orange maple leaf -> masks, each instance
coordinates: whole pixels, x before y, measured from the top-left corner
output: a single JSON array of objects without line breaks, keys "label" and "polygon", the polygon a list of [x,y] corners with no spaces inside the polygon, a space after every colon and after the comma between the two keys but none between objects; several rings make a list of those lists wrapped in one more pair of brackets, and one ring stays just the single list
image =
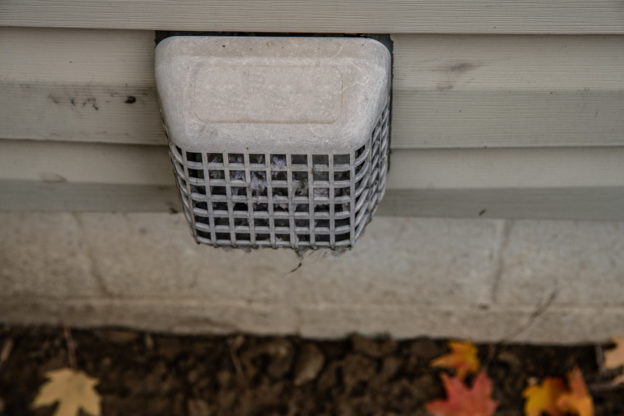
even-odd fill
[{"label": "orange maple leaf", "polygon": [[492,382],[485,372],[480,372],[475,379],[471,389],[468,388],[458,376],[452,378],[445,374],[440,374],[447,394],[447,400],[436,400],[426,403],[426,408],[428,412],[435,416],[492,416],[499,403],[491,399],[492,387]]},{"label": "orange maple leaf", "polygon": [[589,395],[581,372],[578,368],[574,368],[571,372],[568,373],[568,382],[570,390],[571,391],[561,394],[557,401],[557,406],[561,411],[580,416],[594,416],[594,411],[593,398]]},{"label": "orange maple leaf", "polygon": [[480,363],[477,356],[477,348],[470,342],[449,341],[449,345],[451,352],[445,355],[439,357],[431,361],[430,365],[436,367],[442,367],[455,369],[457,377],[464,380],[469,373],[475,374],[479,371]]},{"label": "orange maple leaf", "polygon": [[566,391],[563,381],[558,378],[546,377],[541,384],[535,384],[528,387],[523,391],[523,397],[526,398],[524,410],[526,416],[540,416],[544,411],[550,416],[562,416],[564,413],[557,408],[557,400],[560,395]]}]

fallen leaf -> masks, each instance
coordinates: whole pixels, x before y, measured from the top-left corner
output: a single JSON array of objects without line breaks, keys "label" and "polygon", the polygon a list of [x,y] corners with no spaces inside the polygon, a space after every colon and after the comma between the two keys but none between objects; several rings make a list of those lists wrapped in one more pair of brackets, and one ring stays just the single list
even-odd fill
[{"label": "fallen leaf", "polygon": [[312,344],[304,344],[298,355],[294,370],[294,382],[295,386],[300,386],[315,379],[322,369],[325,361],[325,357],[321,351],[317,347]]},{"label": "fallen leaf", "polygon": [[557,407],[557,400],[560,395],[566,391],[564,383],[561,379],[548,377],[544,379],[541,384],[535,384],[528,387],[523,391],[523,396],[526,400],[524,410],[526,416],[539,416],[544,412],[551,416],[561,416],[564,414]]},{"label": "fallen leaf", "polygon": [[459,379],[464,380],[469,373],[475,374],[479,371],[480,363],[477,356],[477,348],[470,342],[450,341],[449,345],[451,352],[445,355],[439,357],[431,361],[430,365],[436,367],[452,368],[456,370],[456,374]]},{"label": "fallen leaf", "polygon": [[492,387],[492,382],[484,372],[480,372],[475,379],[471,389],[468,388],[458,376],[452,378],[443,373],[441,376],[447,396],[447,400],[436,400],[426,403],[426,407],[429,413],[435,416],[488,416],[493,415],[498,403],[491,399]]},{"label": "fallen leaf", "polygon": [[[624,367],[624,337],[617,337],[612,340],[616,346],[612,349],[605,352],[605,357],[604,368],[608,370],[616,370],[621,367]],[[613,380],[612,384],[616,385],[617,384],[624,383],[624,369],[621,369],[621,374]]]},{"label": "fallen leaf", "polygon": [[557,406],[560,411],[580,416],[593,416],[594,412],[593,399],[589,394],[581,372],[578,368],[574,368],[571,372],[568,373],[568,383],[570,391],[561,394],[557,401]]},{"label": "fallen leaf", "polygon": [[95,378],[91,378],[83,372],[74,370],[69,368],[64,368],[57,370],[51,371],[45,374],[49,380],[41,386],[39,393],[35,399],[33,407],[49,406],[59,402],[53,416],[76,416],[81,408],[86,412],[94,416],[100,416],[100,398],[94,387],[99,381]]}]

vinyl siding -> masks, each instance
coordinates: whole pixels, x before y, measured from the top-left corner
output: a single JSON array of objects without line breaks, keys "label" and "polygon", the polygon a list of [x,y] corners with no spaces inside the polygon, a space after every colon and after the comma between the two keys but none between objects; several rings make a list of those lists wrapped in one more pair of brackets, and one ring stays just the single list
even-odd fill
[{"label": "vinyl siding", "polygon": [[212,0],[114,0],[103,2],[96,0],[21,0],[0,3],[0,25],[22,26],[162,30],[285,32],[364,33],[458,33],[587,34],[624,33],[624,7],[620,0],[360,0],[232,0],[228,1]]},{"label": "vinyl siding", "polygon": [[[463,1],[409,2],[382,2],[350,1],[321,8],[322,2],[289,3],[271,2],[282,14],[269,13],[260,7],[267,2],[230,2],[227,8],[215,3],[186,2],[172,9],[171,2],[121,2],[116,7],[100,6],[98,2],[28,1],[0,4],[0,77],[0,210],[162,211],[178,209],[160,121],[153,72],[154,29],[287,31],[298,22],[298,31],[391,33],[394,44],[392,152],[388,191],[380,215],[470,216],[535,218],[624,219],[624,37],[620,2],[598,1],[587,7],[576,1],[525,2],[524,16],[516,13],[520,2]],[[463,9],[465,18],[454,19]]]}]

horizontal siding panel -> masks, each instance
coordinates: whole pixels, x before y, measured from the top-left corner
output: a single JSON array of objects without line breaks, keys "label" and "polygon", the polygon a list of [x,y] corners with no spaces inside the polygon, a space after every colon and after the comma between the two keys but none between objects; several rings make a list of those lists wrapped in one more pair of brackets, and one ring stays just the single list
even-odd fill
[{"label": "horizontal siding panel", "polygon": [[620,70],[624,64],[624,36],[499,36],[467,35],[393,35],[395,68],[394,75],[396,84],[402,89],[449,90],[459,89],[469,91],[505,90],[510,91],[563,91],[584,89],[597,90],[624,90],[624,76]]},{"label": "horizontal siding panel", "polygon": [[569,146],[603,146],[624,145],[624,36],[394,36],[394,80],[393,147],[398,148]]},{"label": "horizontal siding panel", "polygon": [[146,185],[172,185],[174,180],[166,146],[150,146],[40,141],[22,141],[0,140],[0,179],[21,180],[32,180],[46,182],[67,182]]},{"label": "horizontal siding panel", "polygon": [[118,184],[84,183],[29,181],[22,180],[0,180],[0,211],[72,211],[105,212],[182,212],[182,206],[175,185],[140,185]]},{"label": "horizontal siding panel", "polygon": [[0,79],[4,81],[27,82],[44,82],[62,84],[81,84],[90,83],[104,85],[116,85],[133,84],[143,86],[154,86],[154,31],[128,31],[76,30],[41,28],[22,28],[0,27],[0,52],[3,58],[0,62]]},{"label": "horizontal siding panel", "polygon": [[0,137],[10,139],[63,140],[122,143],[163,144],[165,140],[160,120],[154,81],[153,61],[154,33],[147,31],[104,31],[88,30],[0,28],[0,97]]},{"label": "horizontal siding panel", "polygon": [[[388,184],[389,189],[453,189],[595,187],[611,187],[624,186],[624,147],[617,148],[511,149],[451,149],[429,150],[397,150],[392,153]],[[5,141],[0,141],[0,180],[28,180],[32,181],[150,185],[173,185],[173,177],[167,151],[165,146],[152,146],[31,141]]]},{"label": "horizontal siding panel", "polygon": [[556,187],[554,188],[482,189],[429,189],[403,190],[397,189],[387,191],[378,211],[381,216],[484,218],[582,220],[599,220],[624,221],[624,187]]},{"label": "horizontal siding panel", "polygon": [[505,189],[522,188],[595,187],[624,186],[624,147],[617,148],[571,148],[477,149],[394,150],[391,156],[391,164],[387,186],[394,189],[476,189],[501,188]]},{"label": "horizontal siding panel", "polygon": [[[396,150],[392,153],[387,193],[379,209],[379,215],[390,216],[485,217],[494,218],[538,218],[624,220],[624,148],[578,148],[534,149],[472,149]],[[43,141],[16,141],[0,140],[0,210],[155,212],[179,212],[180,206],[165,146],[153,146]]]},{"label": "horizontal siding panel", "polygon": [[[624,36],[479,36],[457,35],[394,35],[394,86],[392,147],[396,149],[441,148],[605,146],[624,145]],[[0,139],[56,140],[159,145],[165,142],[158,109],[153,70],[154,32],[147,31],[16,28],[0,28],[0,111]]]},{"label": "horizontal siding panel", "polygon": [[5,139],[62,140],[81,142],[94,142],[140,144],[165,144],[165,136],[160,119],[156,92],[152,86],[145,87],[134,84],[108,85],[69,83],[65,84],[30,82],[26,83],[0,82],[0,135]]},{"label": "horizontal siding panel", "polygon": [[103,2],[99,0],[21,0],[0,2],[0,25],[17,26],[168,30],[278,32],[373,33],[526,33],[534,34],[624,33],[624,6],[620,0],[411,0],[344,0],[339,2],[332,0],[252,0],[208,1],[192,0],[185,1],[167,0],[116,0]]},{"label": "horizontal siding panel", "polygon": [[[603,220],[624,221],[624,187],[581,188],[493,189],[439,189],[435,190],[417,189],[405,190],[391,189],[386,192],[377,212],[377,216],[488,218]],[[76,211],[99,212],[181,212],[181,206],[175,186],[163,186],[50,182],[0,180],[0,211]]]},{"label": "horizontal siding panel", "polygon": [[392,147],[404,149],[426,148],[535,147],[601,146],[624,145],[624,91],[536,91],[532,92],[502,91],[458,91],[441,91],[395,90],[392,120]]}]

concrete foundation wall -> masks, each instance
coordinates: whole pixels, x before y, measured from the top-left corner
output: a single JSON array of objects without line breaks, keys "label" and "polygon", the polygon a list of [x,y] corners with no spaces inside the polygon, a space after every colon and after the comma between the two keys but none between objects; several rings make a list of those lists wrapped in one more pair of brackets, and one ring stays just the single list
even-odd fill
[{"label": "concrete foundation wall", "polygon": [[624,222],[529,221],[457,219],[375,218],[353,250],[339,254],[324,250],[308,251],[301,257],[291,250],[224,250],[194,244],[182,214],[0,213],[0,321],[8,323],[64,323],[77,326],[123,326],[184,333],[222,333],[242,331],[260,334],[298,334],[314,337],[339,337],[352,332],[408,337],[423,336],[470,338],[479,341],[491,341],[568,343],[605,340],[624,331]]}]

